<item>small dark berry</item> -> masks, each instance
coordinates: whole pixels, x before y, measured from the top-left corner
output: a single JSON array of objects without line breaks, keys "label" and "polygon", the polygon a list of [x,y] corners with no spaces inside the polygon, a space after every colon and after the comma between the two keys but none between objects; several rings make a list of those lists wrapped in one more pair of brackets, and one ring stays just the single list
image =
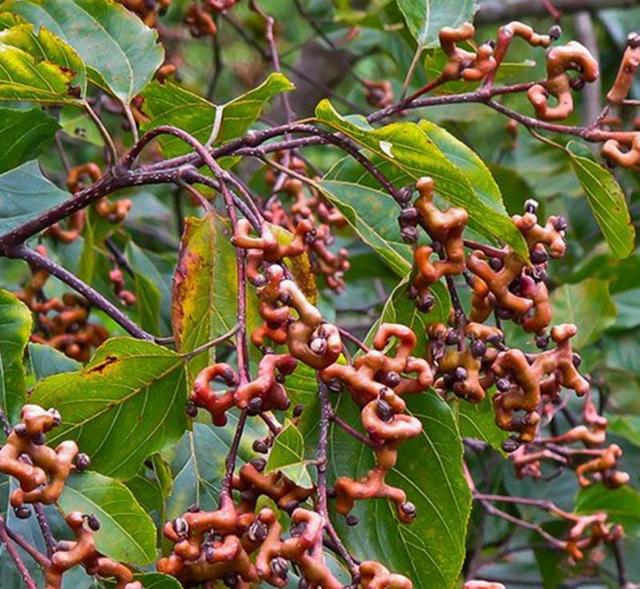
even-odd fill
[{"label": "small dark berry", "polygon": [[461,335],[459,331],[455,330],[449,330],[446,335],[445,342],[448,345],[454,345],[459,343],[461,339]]},{"label": "small dark berry", "polygon": [[255,440],[252,446],[253,450],[258,453],[265,454],[269,452],[269,447],[267,443],[263,440],[259,439]]},{"label": "small dark berry", "polygon": [[499,378],[496,382],[496,386],[499,391],[504,392],[510,390],[511,386],[511,382],[506,378]]},{"label": "small dark berry", "polygon": [[495,271],[499,271],[503,268],[504,264],[503,260],[497,257],[493,257],[489,259],[489,264],[491,268]]},{"label": "small dark berry", "polygon": [[526,213],[535,214],[539,206],[539,203],[534,199],[527,199],[524,204],[524,209]]},{"label": "small dark berry", "polygon": [[559,24],[554,24],[556,25],[551,26],[548,32],[549,37],[554,41],[558,40],[561,37],[562,33],[562,29]]},{"label": "small dark berry", "polygon": [[567,229],[568,225],[567,219],[562,216],[560,216],[555,219],[554,225],[556,230],[559,231],[563,231]]},{"label": "small dark berry", "polygon": [[536,336],[535,341],[538,348],[543,350],[547,348],[549,344],[550,340],[549,336],[547,335],[538,335],[540,336]]},{"label": "small dark berry", "polygon": [[572,361],[573,365],[577,368],[581,365],[582,361],[582,359],[580,355],[576,353],[573,353],[572,357]]},{"label": "small dark berry", "polygon": [[238,580],[238,576],[235,574],[227,574],[223,579],[224,584],[231,589],[235,589],[238,585],[239,581]]},{"label": "small dark berry", "polygon": [[294,407],[293,412],[293,417],[296,418],[301,416],[304,411],[305,407],[303,404],[298,404]]},{"label": "small dark berry", "polygon": [[259,520],[255,520],[250,526],[248,531],[248,535],[249,539],[253,542],[262,542],[266,537],[268,533],[268,528],[264,523]]},{"label": "small dark berry", "polygon": [[13,429],[14,432],[20,437],[26,437],[28,434],[26,426],[21,423],[16,425]]},{"label": "small dark berry", "polygon": [[468,375],[468,372],[465,367],[459,366],[455,368],[454,375],[454,379],[457,381],[463,381],[467,379]]},{"label": "small dark berry", "polygon": [[259,397],[255,397],[250,400],[247,406],[247,410],[250,415],[255,415],[259,414],[261,410],[263,405],[263,400]]},{"label": "small dark berry", "polygon": [[257,471],[262,472],[266,466],[267,462],[264,458],[260,457],[256,457],[251,460],[250,463]]},{"label": "small dark berry", "polygon": [[407,516],[411,518],[415,518],[417,514],[417,511],[415,505],[411,502],[405,502],[400,505],[400,508],[403,513]]},{"label": "small dark berry", "polygon": [[640,47],[640,36],[637,32],[633,32],[628,35],[627,39],[627,43],[629,47],[634,48]]},{"label": "small dark berry", "polygon": [[391,388],[394,388],[400,384],[401,378],[397,372],[391,371],[386,374],[384,378],[385,384]]},{"label": "small dark berry", "polygon": [[503,450],[507,453],[511,453],[515,451],[520,447],[520,442],[516,439],[511,437],[506,439],[502,442],[502,446]]},{"label": "small dark berry", "polygon": [[531,261],[535,264],[541,264],[547,261],[549,257],[547,253],[544,249],[536,248],[531,254]]},{"label": "small dark berry", "polygon": [[402,238],[405,243],[415,243],[418,238],[418,232],[416,228],[412,226],[405,226],[407,227],[402,227],[400,232]]},{"label": "small dark berry", "polygon": [[407,225],[415,225],[419,219],[419,215],[417,209],[413,207],[410,207],[403,210],[399,215],[398,220],[401,224]]},{"label": "small dark berry", "polygon": [[586,82],[585,81],[583,77],[578,77],[576,78],[572,78],[570,82],[570,85],[573,90],[577,91],[581,91],[584,87]]},{"label": "small dark berry", "polygon": [[101,522],[100,521],[95,515],[92,514],[87,516],[87,524],[90,529],[94,531],[98,531],[99,530],[101,526]]},{"label": "small dark berry", "polygon": [[215,555],[215,550],[213,546],[209,545],[207,545],[204,550],[204,555],[207,562],[211,563],[214,561]]},{"label": "small dark berry", "polygon": [[289,566],[287,560],[281,557],[275,557],[271,562],[270,566],[272,571],[275,576],[283,578],[288,574]]},{"label": "small dark berry", "polygon": [[356,516],[352,515],[347,515],[345,519],[345,522],[348,526],[352,527],[358,525],[359,521],[359,520]]},{"label": "small dark berry", "polygon": [[388,402],[382,399],[378,399],[376,406],[376,411],[378,415],[383,421],[387,422],[392,419],[394,414],[392,409]]},{"label": "small dark berry", "polygon": [[426,313],[430,311],[435,303],[434,297],[430,294],[425,294],[417,303],[418,310]]},{"label": "small dark berry", "polygon": [[84,453],[79,453],[75,460],[75,466],[77,471],[81,472],[87,469],[91,465],[91,461],[88,455]]},{"label": "small dark berry", "polygon": [[472,343],[471,348],[472,355],[476,357],[483,357],[486,352],[486,344],[481,340],[477,340]]},{"label": "small dark berry", "polygon": [[198,409],[195,403],[191,401],[190,401],[186,403],[185,411],[187,416],[193,418],[197,417],[198,411]]},{"label": "small dark berry", "polygon": [[31,511],[28,507],[24,506],[14,508],[14,512],[15,516],[19,519],[28,519],[31,515]]},{"label": "small dark berry", "polygon": [[336,379],[333,379],[327,383],[327,385],[328,389],[332,392],[337,393],[341,392],[343,388],[343,384],[340,380]]}]

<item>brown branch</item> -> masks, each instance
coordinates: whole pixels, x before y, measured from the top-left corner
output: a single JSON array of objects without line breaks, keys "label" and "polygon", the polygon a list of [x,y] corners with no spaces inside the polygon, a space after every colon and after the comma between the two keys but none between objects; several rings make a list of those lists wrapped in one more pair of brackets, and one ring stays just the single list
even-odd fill
[{"label": "brown branch", "polygon": [[[548,10],[544,3],[528,0],[486,0],[476,15],[475,22],[479,24],[495,22],[503,22],[524,17],[543,17],[548,16]],[[566,15],[584,11],[593,12],[613,8],[630,8],[640,5],[640,0],[553,0],[553,4],[556,10]]]}]

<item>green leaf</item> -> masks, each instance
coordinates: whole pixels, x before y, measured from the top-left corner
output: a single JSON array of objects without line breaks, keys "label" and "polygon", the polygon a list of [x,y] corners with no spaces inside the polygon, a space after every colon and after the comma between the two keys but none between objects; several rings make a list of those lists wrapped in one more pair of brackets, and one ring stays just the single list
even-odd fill
[{"label": "green leaf", "polygon": [[291,420],[286,419],[283,428],[275,439],[269,455],[266,467],[267,472],[279,470],[287,477],[299,486],[310,489],[313,485],[305,460],[305,441],[301,432]]},{"label": "green leaf", "polygon": [[48,104],[79,104],[77,93],[73,91],[74,71],[56,63],[49,52],[61,50],[62,44],[44,28],[35,36],[32,25],[20,25],[0,32],[0,100],[38,102]]},{"label": "green leaf", "polygon": [[431,293],[435,299],[435,303],[429,313],[422,313],[408,296],[409,282],[406,278],[398,284],[385,304],[379,319],[370,330],[365,341],[371,344],[380,323],[399,323],[410,327],[418,337],[416,349],[412,355],[421,357],[425,355],[427,350],[427,328],[430,324],[447,322],[451,306],[451,300],[446,286],[441,281],[431,286]]},{"label": "green leaf", "polygon": [[135,575],[135,580],[140,582],[145,589],[182,589],[182,585],[173,577],[159,573],[147,573]]},{"label": "green leaf", "polygon": [[323,180],[318,185],[327,199],[335,205],[346,218],[350,225],[367,245],[397,274],[404,277],[411,271],[413,258],[411,247],[402,241],[397,220],[399,212],[397,204],[391,196],[387,193],[353,183],[330,180]]},{"label": "green leaf", "polygon": [[[409,525],[399,523],[393,506],[384,499],[360,501],[353,512],[363,522],[359,526],[348,527],[339,522],[340,533],[358,559],[378,559],[392,570],[407,576],[412,580],[416,589],[450,589],[457,585],[458,577],[465,555],[465,536],[471,505],[470,492],[462,471],[462,442],[453,411],[440,397],[430,393],[408,399],[411,412],[423,422],[424,430],[421,436],[403,444],[399,450],[397,464],[387,479],[390,484],[403,488],[417,508],[417,518]],[[340,475],[362,476],[372,463],[370,450],[334,427],[332,431],[330,467]],[[357,423],[359,414],[357,407],[344,394],[338,412],[350,423]]]},{"label": "green leaf", "polygon": [[[217,106],[172,82],[159,83],[154,81],[143,93],[144,99],[143,111],[151,118],[149,129],[164,125],[176,126],[188,132],[203,143],[209,142],[218,109],[222,109],[222,121],[215,143],[222,143],[242,135],[260,116],[263,109],[270,99],[283,92],[291,91],[294,87],[284,75],[273,72],[260,86],[221,106]],[[191,152],[192,148],[174,137],[163,137],[158,140],[166,157],[172,157]]]},{"label": "green leaf", "polygon": [[616,307],[609,293],[609,282],[595,279],[587,279],[577,284],[566,284],[554,290],[551,297],[552,308],[554,317],[561,318],[562,322],[575,323],[578,327],[578,333],[572,340],[572,345],[577,349],[582,348],[598,339],[607,328],[614,323],[617,312]]},{"label": "green leaf", "polygon": [[0,173],[12,169],[41,154],[53,142],[55,134],[59,127],[54,119],[46,114],[40,108],[33,108],[29,110],[17,110],[5,108],[0,108],[0,133],[3,139],[3,150],[0,156]]},{"label": "green leaf", "polygon": [[[394,183],[404,185],[414,182],[425,175],[434,178],[437,193],[454,205],[467,208],[470,218],[470,225],[490,237],[507,243],[524,257],[528,257],[528,251],[524,239],[506,213],[498,211],[479,198],[465,174],[451,162],[427,136],[425,132],[418,124],[407,122],[394,123],[375,129],[369,126],[364,119],[349,120],[339,115],[328,100],[322,100],[316,109],[316,115],[321,122],[344,134],[373,153],[372,162]],[[366,172],[355,176],[352,170],[346,176],[355,183],[369,186],[372,179]],[[335,179],[331,173],[327,179]],[[376,181],[374,187],[379,188]]]},{"label": "green leaf", "polygon": [[636,415],[606,415],[609,421],[608,428],[608,432],[616,435],[630,442],[636,446],[640,447],[640,416]]},{"label": "green leaf", "polygon": [[635,489],[626,485],[616,489],[609,489],[600,484],[595,484],[580,490],[576,502],[576,512],[585,514],[603,511],[607,513],[610,522],[622,524],[628,532],[632,530],[637,533],[640,529],[640,493]]},{"label": "green leaf", "polygon": [[78,372],[52,376],[38,383],[32,395],[32,402],[48,407],[56,407],[62,415],[62,424],[50,435],[50,442],[54,444],[65,439],[74,439],[83,451],[91,457],[93,470],[125,480],[136,474],[145,458],[178,440],[186,427],[185,409],[187,396],[186,372],[183,360],[173,352],[150,342],[121,337],[110,340],[100,347],[86,366]]},{"label": "green leaf", "polygon": [[104,140],[95,124],[85,112],[72,107],[62,107],[60,113],[59,124],[67,135],[76,139],[81,140],[99,147],[103,147]]},{"label": "green leaf", "polygon": [[488,168],[476,153],[446,130],[427,120],[421,120],[418,124],[428,137],[443,153],[446,157],[462,171],[469,181],[478,198],[482,200],[485,204],[500,213],[506,214],[506,210],[504,205],[499,187]]},{"label": "green leaf", "polygon": [[502,442],[508,437],[508,433],[498,427],[495,422],[495,415],[491,399],[492,395],[488,394],[482,402],[478,403],[472,403],[461,401],[455,401],[459,426],[462,436],[466,438],[470,438],[483,441],[502,454],[504,454],[502,447]]},{"label": "green leaf", "polygon": [[581,145],[571,141],[567,146],[566,151],[570,157],[573,168],[586,196],[595,218],[613,254],[618,258],[626,258],[633,251],[635,239],[635,229],[632,223],[623,191],[611,172],[586,155],[581,149]]},{"label": "green leaf", "polygon": [[421,47],[439,47],[438,36],[439,30],[445,26],[456,27],[467,21],[471,21],[478,8],[477,0],[397,0],[398,6],[402,12],[411,33]]},{"label": "green leaf", "polygon": [[0,406],[5,412],[11,422],[15,422],[19,416],[21,408],[24,402],[26,389],[23,361],[23,354],[31,333],[32,323],[32,318],[30,310],[10,292],[0,289]]},{"label": "green leaf", "polygon": [[28,353],[30,368],[37,381],[56,374],[71,372],[75,372],[81,368],[81,364],[67,356],[63,353],[50,346],[36,343],[29,343],[28,348]]},{"label": "green leaf", "polygon": [[139,18],[119,4],[110,0],[7,0],[0,8],[14,12],[36,25],[45,27],[74,48],[87,66],[90,80],[108,90],[127,104],[147,85],[164,59],[164,52],[158,41],[157,32],[145,26]]},{"label": "green leaf", "polygon": [[[236,415],[230,414],[227,426],[217,427],[197,422],[193,424],[193,431],[186,432],[178,443],[164,451],[162,455],[169,463],[174,478],[172,491],[167,501],[167,519],[179,517],[191,505],[196,504],[205,510],[217,509],[221,484],[225,471],[225,458],[230,449],[237,421]],[[250,419],[247,424],[240,444],[239,455],[239,463],[246,462],[255,456],[252,446],[254,440],[265,436],[268,430],[259,419]]]},{"label": "green leaf", "polygon": [[155,511],[161,512],[163,507],[164,497],[160,482],[157,478],[146,476],[147,469],[144,465],[140,472],[134,477],[128,480],[124,483],[147,513]]},{"label": "green leaf", "polygon": [[[158,333],[160,322],[162,295],[158,286],[147,273],[140,272],[135,272],[133,277],[134,289],[136,296],[135,310],[138,324],[149,333]],[[138,255],[144,255],[134,243],[127,247],[128,253],[134,247],[137,251]]]},{"label": "green leaf", "polygon": [[[172,301],[172,326],[177,350],[182,353],[190,351],[232,329],[236,322],[237,278],[235,251],[230,241],[229,231],[223,219],[218,214],[212,212],[199,219],[195,218],[186,219],[177,266],[173,278]],[[213,358],[214,349],[208,354],[204,353],[193,359],[190,365],[195,372],[208,364],[208,358]]]},{"label": "green leaf", "polygon": [[69,197],[68,193],[60,189],[43,176],[37,161],[33,160],[0,175],[0,224],[0,237],[29,221],[39,216],[42,212],[63,202]]},{"label": "green leaf", "polygon": [[99,551],[112,559],[136,565],[147,565],[156,559],[155,527],[151,519],[137,501],[129,489],[121,482],[94,472],[71,475],[67,481],[63,492],[59,500],[59,505],[65,514],[76,512],[96,515],[102,524],[94,537]]}]

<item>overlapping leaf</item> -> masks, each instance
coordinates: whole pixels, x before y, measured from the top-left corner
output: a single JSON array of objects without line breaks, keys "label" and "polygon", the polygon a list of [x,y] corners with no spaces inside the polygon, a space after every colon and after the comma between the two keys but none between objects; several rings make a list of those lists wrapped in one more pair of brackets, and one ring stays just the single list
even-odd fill
[{"label": "overlapping leaf", "polygon": [[572,340],[572,345],[577,349],[582,348],[598,339],[607,327],[611,326],[615,320],[617,312],[615,304],[609,293],[609,284],[605,280],[587,279],[577,284],[565,284],[554,290],[552,294],[551,300],[554,317],[562,318],[562,322],[575,323],[578,327],[578,332]]},{"label": "overlapping leaf", "polygon": [[636,233],[630,217],[629,211],[623,191],[611,172],[593,160],[590,154],[575,142],[570,142],[567,146],[566,151],[570,157],[573,168],[586,196],[595,218],[613,254],[619,258],[625,258],[630,255],[634,247]]},{"label": "overlapping leaf", "polygon": [[640,493],[630,486],[624,486],[614,490],[608,489],[599,483],[582,489],[578,495],[576,503],[576,512],[581,513],[593,513],[602,511],[608,513],[608,521],[623,524],[628,533],[632,531],[636,533],[640,532]]},{"label": "overlapping leaf", "polygon": [[38,108],[34,108],[27,110],[17,110],[5,108],[0,108],[0,135],[3,139],[3,149],[0,155],[0,173],[14,168],[37,156],[53,142],[55,134],[59,127],[55,120]]},{"label": "overlapping leaf", "polygon": [[129,489],[120,482],[94,472],[88,472],[83,474],[73,475],[68,479],[58,504],[65,513],[78,512],[97,516],[101,524],[100,528],[94,536],[98,550],[112,559],[132,564],[145,565],[154,561],[156,556],[155,535],[154,523],[137,501]]},{"label": "overlapping leaf", "polygon": [[[217,106],[176,84],[167,81],[163,84],[153,83],[144,92],[144,111],[151,119],[149,129],[164,125],[176,126],[188,132],[205,144],[211,138],[216,116],[221,117],[219,130],[216,136],[216,142],[221,143],[240,136],[257,120],[268,101],[278,94],[292,90],[293,86],[283,74],[272,73],[261,85],[221,106]],[[164,137],[159,140],[166,157],[173,157],[190,152],[191,148],[174,137]],[[222,109],[221,115],[217,115],[218,109]]]},{"label": "overlapping leaf", "polygon": [[[358,559],[378,559],[391,569],[411,578],[416,589],[437,588],[450,589],[456,585],[465,554],[465,533],[471,505],[470,493],[462,472],[462,446],[461,437],[451,408],[435,394],[427,394],[411,399],[410,411],[423,422],[424,431],[419,437],[403,445],[398,455],[398,462],[386,480],[391,484],[403,488],[417,508],[417,518],[409,525],[399,523],[393,506],[384,499],[361,501],[352,512],[363,522],[354,528],[339,523],[340,533]],[[334,427],[332,431],[329,462],[334,474],[360,476],[372,465],[372,451]],[[339,405],[338,413],[350,423],[357,423],[358,411],[350,399],[343,397]]]},{"label": "overlapping leaf", "polygon": [[109,0],[7,0],[0,6],[0,10],[7,10],[19,15],[39,27],[45,27],[76,50],[86,65],[91,81],[107,89],[127,104],[146,86],[164,59],[164,51],[157,41],[157,33],[144,25],[139,18],[119,4]]},{"label": "overlapping leaf", "polygon": [[75,91],[73,85],[77,78],[81,81],[82,64],[74,53],[46,29],[42,28],[36,36],[32,26],[27,24],[0,31],[0,101],[22,101],[52,104],[78,104],[82,89]]},{"label": "overlapping leaf", "polygon": [[427,353],[427,330],[429,324],[446,322],[449,316],[451,301],[447,288],[440,282],[432,285],[431,292],[435,300],[434,307],[427,313],[420,312],[408,295],[408,280],[403,280],[398,284],[385,304],[379,319],[370,330],[365,341],[371,344],[380,323],[398,323],[407,326],[412,329],[417,336],[417,345],[413,355],[422,357]]},{"label": "overlapping leaf", "polygon": [[179,439],[186,427],[185,409],[187,394],[186,370],[183,360],[171,351],[151,343],[123,337],[110,340],[100,347],[87,365],[78,372],[55,375],[39,382],[32,395],[32,401],[46,407],[56,407],[62,415],[62,425],[51,433],[50,440],[53,444],[65,439],[74,439],[84,451],[91,456],[93,469],[101,473],[124,479],[134,476],[147,457]]},{"label": "overlapping leaf", "polygon": [[[161,454],[169,462],[173,478],[173,489],[167,501],[167,518],[179,517],[190,505],[197,504],[204,510],[217,509],[221,484],[225,471],[225,457],[229,451],[237,422],[235,415],[231,415],[227,427],[217,427],[201,423],[194,423],[192,431],[186,432],[179,442]],[[241,441],[239,453],[240,462],[249,460],[256,455],[251,448],[254,440],[267,434],[265,426],[255,420],[250,420]]]},{"label": "overlapping leaf", "polygon": [[398,210],[397,205],[390,195],[382,191],[355,183],[336,180],[325,179],[319,185],[324,194],[340,211],[344,215],[351,226],[366,244],[399,276],[405,276],[410,272],[412,265],[412,249],[402,241],[397,220]]},{"label": "overlapping leaf", "polygon": [[[321,122],[343,133],[373,153],[372,161],[392,182],[402,185],[411,183],[424,176],[431,176],[436,184],[436,192],[452,204],[466,208],[469,213],[471,226],[494,239],[507,243],[523,256],[528,256],[526,245],[522,236],[506,214],[495,209],[495,202],[490,207],[475,191],[465,173],[450,162],[446,155],[430,140],[425,132],[418,124],[408,122],[394,123],[373,130],[364,120],[354,120],[341,117],[328,101],[324,100],[317,106],[316,115]],[[335,170],[326,178],[332,180],[348,180],[356,184],[379,188],[374,179],[360,168],[346,165]],[[456,150],[459,157],[459,145]]]},{"label": "overlapping leaf", "polygon": [[69,194],[63,191],[43,176],[37,161],[29,161],[16,168],[0,174],[0,222],[0,237],[14,229],[35,218],[45,210],[61,203],[68,198]]},{"label": "overlapping leaf", "polygon": [[438,33],[442,27],[456,27],[467,21],[471,21],[478,8],[478,2],[474,0],[397,0],[398,6],[402,12],[411,33],[420,47],[438,47]]},{"label": "overlapping leaf", "polygon": [[29,309],[12,294],[0,288],[0,406],[13,423],[18,418],[25,396],[26,388],[23,361],[23,354],[31,333],[32,319]]},{"label": "overlapping leaf", "polygon": [[313,485],[309,471],[305,462],[305,442],[302,434],[295,424],[290,420],[286,420],[282,429],[276,437],[269,454],[266,469],[268,472],[273,471],[280,471],[291,480],[298,485],[305,488],[309,488]]},{"label": "overlapping leaf", "polygon": [[[172,325],[177,349],[181,352],[188,352],[232,329],[236,322],[237,276],[235,251],[230,242],[229,230],[223,219],[215,213],[209,213],[201,218],[188,218],[185,223],[185,229],[182,239],[178,262],[173,280],[172,301]],[[194,358],[192,365],[193,369],[204,367],[207,363],[207,355],[203,354],[198,358]]]},{"label": "overlapping leaf", "polygon": [[508,433],[497,426],[495,422],[495,414],[490,394],[489,393],[481,403],[472,403],[465,401],[456,401],[456,407],[459,426],[461,435],[466,438],[470,438],[482,441],[490,445],[499,452],[503,453],[502,446],[502,442],[508,437]]}]

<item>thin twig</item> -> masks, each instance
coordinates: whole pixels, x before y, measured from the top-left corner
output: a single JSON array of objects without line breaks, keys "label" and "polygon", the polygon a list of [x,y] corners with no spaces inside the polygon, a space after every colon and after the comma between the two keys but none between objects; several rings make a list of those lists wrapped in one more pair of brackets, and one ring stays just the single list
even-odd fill
[{"label": "thin twig", "polygon": [[325,529],[336,551],[342,558],[349,569],[354,586],[358,585],[360,578],[359,569],[349,551],[345,548],[336,532],[330,519],[327,496],[327,463],[329,428],[333,416],[328,387],[319,380],[318,385],[318,391],[320,402],[320,428],[317,453],[316,454],[317,480],[317,505],[318,513],[323,517],[325,524]]},{"label": "thin twig", "polygon": [[4,544],[7,553],[14,563],[24,582],[26,589],[37,589],[37,586],[16,549],[7,532],[7,528],[4,520],[0,515],[0,543]]},{"label": "thin twig", "polygon": [[25,246],[21,245],[9,249],[4,252],[7,257],[21,259],[36,267],[43,269],[63,282],[85,297],[91,304],[103,311],[134,337],[147,340],[154,340],[154,336],[141,328],[112,303],[92,287],[81,280],[74,274],[56,263],[52,260]]},{"label": "thin twig", "polygon": [[118,153],[114,142],[109,132],[100,118],[90,105],[86,100],[83,104],[85,110],[97,128],[106,144],[111,160],[111,164],[115,164],[118,160]]},{"label": "thin twig", "polygon": [[239,330],[241,326],[238,324],[233,327],[232,329],[218,337],[200,346],[189,352],[180,355],[180,357],[189,360],[198,355],[206,351],[223,343],[233,337]]}]

